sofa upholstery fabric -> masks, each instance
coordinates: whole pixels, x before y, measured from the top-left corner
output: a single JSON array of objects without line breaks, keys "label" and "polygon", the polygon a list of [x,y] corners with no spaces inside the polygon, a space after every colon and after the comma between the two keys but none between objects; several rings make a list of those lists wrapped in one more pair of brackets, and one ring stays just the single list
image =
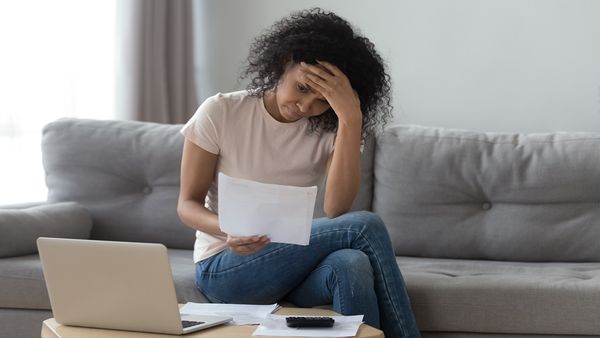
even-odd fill
[{"label": "sofa upholstery fabric", "polygon": [[42,271],[41,263],[37,254],[5,258],[0,260],[0,308],[33,309],[40,309],[47,310],[51,309]]},{"label": "sofa upholstery fabric", "polygon": [[179,187],[179,168],[181,159],[183,136],[178,132],[181,126],[129,121],[103,121],[63,119],[47,125],[43,131],[42,147],[49,201],[76,201],[89,210],[93,218],[92,238],[102,240],[160,242],[171,248],[192,249],[195,237],[192,229],[184,225],[177,216],[176,209]]},{"label": "sofa upholstery fabric", "polygon": [[42,322],[47,319],[53,317],[51,310],[10,309],[12,308],[0,308],[0,337],[5,338],[39,338],[42,326]]},{"label": "sofa upholstery fabric", "polygon": [[36,239],[40,236],[84,239],[89,238],[92,225],[92,221],[90,215],[84,208],[73,202],[60,203],[34,206],[23,208],[0,208],[0,257],[5,257],[25,255],[37,253]]},{"label": "sofa upholstery fabric", "polygon": [[396,126],[388,129],[377,141],[373,211],[379,214],[388,226],[396,254],[402,256],[504,260],[539,262],[549,261],[600,262],[600,206],[600,134],[590,133],[517,134],[501,133],[484,133],[414,126]]},{"label": "sofa upholstery fabric", "polygon": [[600,301],[600,263],[564,263],[556,262],[540,263],[403,257],[397,257],[397,261],[405,279],[419,328],[424,331],[470,332],[524,334],[563,334],[598,335],[600,331],[600,321],[597,320]]}]

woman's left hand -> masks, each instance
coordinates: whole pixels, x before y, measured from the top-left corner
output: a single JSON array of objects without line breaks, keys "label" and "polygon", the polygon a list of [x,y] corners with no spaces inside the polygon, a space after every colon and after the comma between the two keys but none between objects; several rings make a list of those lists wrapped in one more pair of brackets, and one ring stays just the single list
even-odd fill
[{"label": "woman's left hand", "polygon": [[322,95],[327,101],[338,117],[340,123],[348,123],[362,125],[362,112],[360,106],[360,100],[357,92],[353,89],[349,80],[345,74],[336,66],[328,62],[322,61],[317,61],[321,67],[301,62],[300,66],[303,73],[303,78],[308,86]]}]

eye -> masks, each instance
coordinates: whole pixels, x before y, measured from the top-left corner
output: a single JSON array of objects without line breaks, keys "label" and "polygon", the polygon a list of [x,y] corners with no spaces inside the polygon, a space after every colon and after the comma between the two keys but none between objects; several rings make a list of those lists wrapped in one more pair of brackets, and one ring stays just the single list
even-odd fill
[{"label": "eye", "polygon": [[298,90],[302,93],[305,93],[309,91],[307,87],[299,83],[297,85]]}]

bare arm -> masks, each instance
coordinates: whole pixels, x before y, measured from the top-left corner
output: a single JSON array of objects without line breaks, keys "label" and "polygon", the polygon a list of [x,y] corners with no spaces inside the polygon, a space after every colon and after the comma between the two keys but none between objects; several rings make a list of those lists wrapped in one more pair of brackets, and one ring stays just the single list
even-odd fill
[{"label": "bare arm", "polygon": [[184,223],[192,228],[213,235],[228,236],[219,229],[217,215],[208,210],[204,205],[205,198],[214,177],[218,156],[203,149],[186,139],[184,144],[181,168],[181,182],[177,210],[179,217]]},{"label": "bare arm", "polygon": [[270,242],[268,238],[264,236],[260,237],[256,236],[245,237],[231,236],[221,231],[218,221],[218,216],[209,210],[204,205],[206,195],[214,178],[218,156],[205,150],[186,139],[184,144],[181,168],[181,175],[180,192],[178,202],[177,211],[180,218],[184,223],[194,229],[216,236],[227,236],[227,246],[237,254],[246,255],[260,250]]},{"label": "bare arm", "polygon": [[324,210],[327,216],[331,218],[336,217],[348,211],[351,207],[352,203],[358,192],[360,179],[360,146],[362,130],[362,113],[358,94],[352,87],[349,80],[341,70],[331,63],[317,61],[323,68],[302,63],[302,69],[305,73],[304,78],[310,86],[324,96],[338,117],[338,126],[335,149],[328,163],[326,188],[324,202]]},{"label": "bare arm", "polygon": [[329,164],[324,202],[324,210],[327,216],[331,218],[336,217],[346,212],[350,209],[359,189],[360,177],[360,161],[361,123],[356,121],[354,125],[340,121],[336,137],[336,144],[335,149],[330,159]]}]

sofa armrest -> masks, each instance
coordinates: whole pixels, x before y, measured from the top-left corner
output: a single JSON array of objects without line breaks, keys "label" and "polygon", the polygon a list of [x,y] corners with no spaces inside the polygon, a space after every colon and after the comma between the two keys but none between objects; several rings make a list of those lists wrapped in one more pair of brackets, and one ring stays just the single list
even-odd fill
[{"label": "sofa armrest", "polygon": [[60,203],[32,203],[0,207],[0,257],[6,257],[24,255],[37,253],[36,241],[38,237],[53,237],[86,239],[90,237],[92,225],[92,219],[90,214],[85,208],[74,202],[62,202]]},{"label": "sofa armrest", "polygon": [[25,202],[14,204],[0,205],[0,212],[1,210],[10,209],[23,209],[40,206],[51,204],[45,201],[40,201],[32,202],[34,201],[30,202]]}]

